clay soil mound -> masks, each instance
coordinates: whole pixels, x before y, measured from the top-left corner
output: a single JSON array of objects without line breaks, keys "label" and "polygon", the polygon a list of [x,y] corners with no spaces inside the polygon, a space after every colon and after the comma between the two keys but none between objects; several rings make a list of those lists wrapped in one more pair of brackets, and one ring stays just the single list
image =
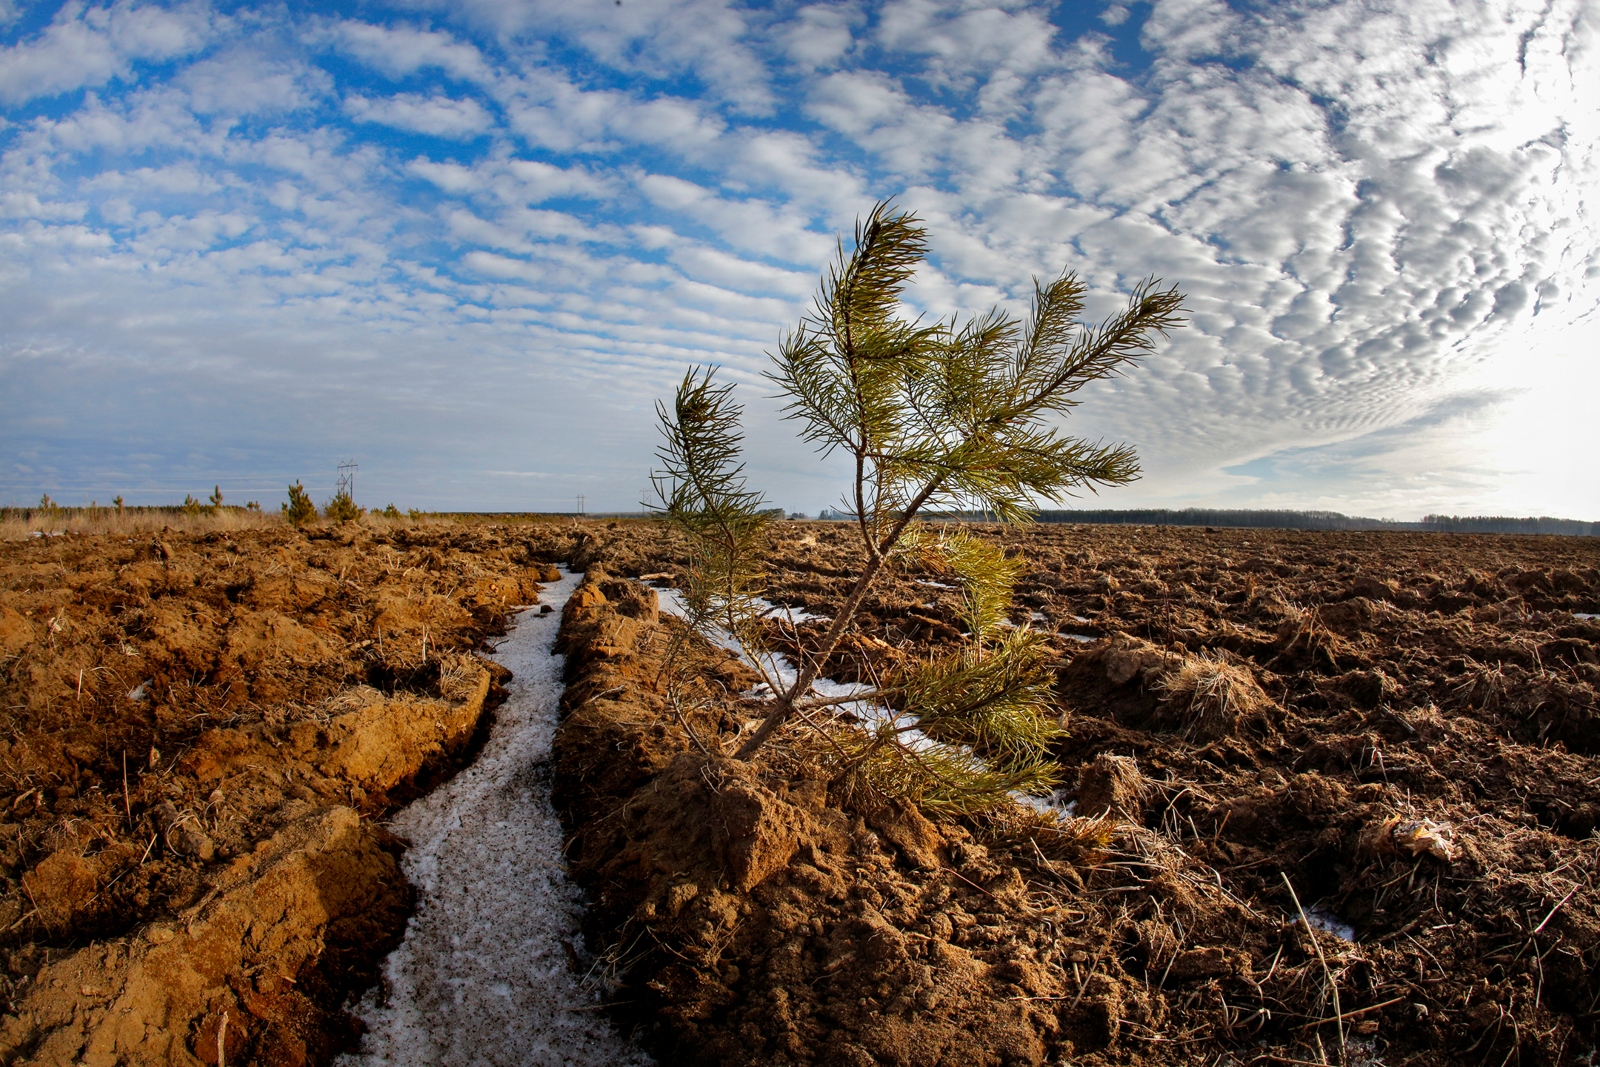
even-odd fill
[{"label": "clay soil mound", "polygon": [[[992,530],[1029,561],[1013,621],[1053,631],[1068,738],[1058,747],[1077,814],[1057,824],[1021,809],[989,819],[933,824],[901,806],[846,807],[793,734],[754,767],[724,757],[749,722],[748,675],[722,651],[698,646],[689,681],[669,694],[660,664],[678,623],[658,616],[650,593],[623,575],[671,574],[680,563],[658,535],[615,533],[563,627],[573,675],[559,744],[557,798],[570,829],[573,873],[592,893],[586,933],[623,1018],[670,1063],[1186,1063],[1585,1064],[1593,1057],[1600,986],[1600,743],[1596,742],[1600,625],[1579,615],[1600,612],[1600,547],[1580,539],[1044,526],[1027,531]],[[851,679],[958,638],[957,594],[914,572],[888,580],[867,606],[867,637],[839,652],[828,671]],[[774,545],[772,599],[825,617],[848,587],[850,532],[840,524],[783,524]],[[815,641],[821,621],[779,639]]]}]

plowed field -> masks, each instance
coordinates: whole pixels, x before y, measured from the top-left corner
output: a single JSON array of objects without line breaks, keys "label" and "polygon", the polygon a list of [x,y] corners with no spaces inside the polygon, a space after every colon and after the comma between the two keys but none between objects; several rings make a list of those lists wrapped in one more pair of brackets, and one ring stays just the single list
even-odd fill
[{"label": "plowed field", "polygon": [[[1076,812],[1058,833],[1004,819],[942,827],[922,838],[880,814],[852,824],[805,813],[804,754],[732,789],[764,798],[736,816],[664,759],[689,747],[673,724],[652,737],[595,725],[613,752],[640,745],[647,784],[609,787],[649,809],[653,788],[717,821],[788,825],[802,857],[762,882],[648,924],[669,950],[631,963],[634,978],[660,995],[653,1018],[670,1020],[672,1055],[712,1062],[1273,1062],[1582,1064],[1592,1059],[1600,994],[1600,708],[1600,602],[1600,545],[1577,539],[1088,527],[989,530],[1028,560],[1013,620],[1057,633],[1060,711],[1071,731],[1056,753],[1070,777],[1060,801]],[[958,638],[958,593],[911,571],[887,579],[867,606],[866,635],[828,666],[835,678],[860,678]],[[852,529],[841,523],[784,526],[775,540],[770,598],[826,617],[849,587]],[[637,933],[640,912],[672,898],[673,877],[637,854],[589,868],[583,837],[602,817],[600,800],[580,797],[576,854],[603,901],[594,922]],[[624,808],[627,829],[598,831],[607,848],[689,834],[696,819]],[[661,554],[619,531],[609,552],[623,574],[663,568]],[[727,740],[745,725],[735,702],[699,728]],[[739,870],[742,848],[708,839],[704,851]],[[817,639],[821,621],[801,625],[796,644]],[[754,909],[719,926],[716,908]],[[708,948],[692,927],[724,930]]]},{"label": "plowed field", "polygon": [[[846,811],[808,769],[805,741],[792,737],[755,769],[719,755],[750,722],[737,663],[700,651],[701,702],[674,709],[653,670],[674,627],[627,578],[674,574],[683,563],[674,539],[655,523],[477,524],[170,535],[155,541],[76,536],[0,544],[0,679],[7,731],[0,757],[0,948],[5,954],[4,1061],[73,1062],[102,1046],[130,1062],[324,1062],[356,1037],[341,1007],[398,937],[408,906],[380,818],[469,756],[495,692],[493,671],[473,654],[560,560],[610,573],[595,616],[572,619],[573,679],[557,770],[574,874],[590,891],[589,944],[616,990],[617,1014],[668,1061],[739,1063],[1187,1063],[1589,1064],[1600,1005],[1600,621],[1600,544],[1584,539],[1059,526],[989,530],[1027,560],[1013,620],[1055,633],[1067,817],[1059,824],[1025,815],[934,825],[909,811]],[[860,678],[959,639],[957,592],[905,570],[887,576],[867,605],[864,632],[827,666],[836,679]],[[773,539],[771,600],[829,616],[850,582],[852,530],[843,523],[781,523]],[[196,974],[147,1005],[143,1037],[105,1022],[154,976],[170,943]],[[296,892],[302,878],[323,910],[269,945],[231,931]],[[295,874],[311,840],[338,861]],[[821,623],[805,623],[783,640],[815,642]]]}]

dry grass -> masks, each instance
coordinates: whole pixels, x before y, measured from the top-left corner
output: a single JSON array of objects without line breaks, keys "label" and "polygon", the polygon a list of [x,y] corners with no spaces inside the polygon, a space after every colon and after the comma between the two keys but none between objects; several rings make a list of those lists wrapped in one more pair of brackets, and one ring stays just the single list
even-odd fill
[{"label": "dry grass", "polygon": [[[153,536],[163,533],[198,535],[285,527],[286,521],[279,512],[257,511],[228,507],[212,512],[203,510],[196,514],[177,508],[101,508],[0,509],[0,542],[63,535],[129,537]],[[388,518],[378,512],[368,512],[355,522],[368,529],[385,530],[403,526],[458,522],[455,517],[426,515],[416,518]],[[336,525],[323,518],[306,524],[307,528]]]},{"label": "dry grass", "polygon": [[100,508],[7,509],[0,518],[0,540],[19,540],[40,536],[79,535],[140,536],[169,531],[200,534],[216,531],[255,529],[281,525],[283,520],[276,514],[225,507],[213,513],[190,514],[179,508]]},{"label": "dry grass", "polygon": [[1181,714],[1194,736],[1215,737],[1231,733],[1241,720],[1260,713],[1273,706],[1271,700],[1256,681],[1248,666],[1233,660],[1224,652],[1205,650],[1197,655],[1186,657],[1179,668],[1162,676],[1155,684],[1169,706]]},{"label": "dry grass", "polygon": [[1334,669],[1339,669],[1339,660],[1352,658],[1355,651],[1346,640],[1323,623],[1317,607],[1303,608],[1291,601],[1274,598],[1267,608],[1282,620],[1278,630],[1279,658],[1292,659],[1302,658],[1312,664],[1321,659]]}]

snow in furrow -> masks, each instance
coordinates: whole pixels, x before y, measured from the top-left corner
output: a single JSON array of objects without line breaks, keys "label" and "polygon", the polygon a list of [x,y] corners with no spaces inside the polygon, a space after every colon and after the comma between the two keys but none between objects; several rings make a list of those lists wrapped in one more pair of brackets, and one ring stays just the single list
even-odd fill
[{"label": "snow in furrow", "polygon": [[[838,705],[834,711],[853,713],[870,733],[885,722],[901,729],[900,742],[915,750],[935,744],[919,729],[907,728],[908,717],[869,700],[862,700]],[[1077,805],[1058,792],[1044,798],[1014,791],[1011,795],[1014,800],[1039,812],[1061,818],[1076,817]],[[857,683],[843,683],[827,678],[816,678],[811,691],[825,698],[836,699],[869,692],[872,687]],[[799,677],[795,665],[780,653],[768,652],[765,672],[784,686],[792,685]],[[661,610],[682,617],[687,616],[687,607],[680,590],[670,587],[656,586]],[[736,653],[749,666],[760,669],[757,663],[730,633],[719,628],[706,635],[713,643]],[[805,613],[796,609],[780,607],[764,600],[757,602],[772,615],[785,615],[792,621],[803,621]],[[1075,639],[1091,643],[1097,638],[1067,634]]]},{"label": "snow in furrow", "polygon": [[411,843],[402,860],[405,875],[418,891],[418,905],[403,942],[385,962],[383,989],[368,995],[354,1010],[369,1027],[357,1054],[340,1058],[345,1067],[391,1065],[644,1065],[653,1062],[616,1031],[599,1006],[598,993],[582,986],[569,961],[580,948],[581,893],[566,877],[562,856],[562,830],[550,799],[553,741],[557,725],[564,657],[552,653],[563,606],[582,577],[564,572],[561,580],[546,587],[542,600],[552,612],[523,611],[492,657],[513,672],[508,699],[497,711],[490,738],[476,760],[446,784],[397,813],[390,828]]}]

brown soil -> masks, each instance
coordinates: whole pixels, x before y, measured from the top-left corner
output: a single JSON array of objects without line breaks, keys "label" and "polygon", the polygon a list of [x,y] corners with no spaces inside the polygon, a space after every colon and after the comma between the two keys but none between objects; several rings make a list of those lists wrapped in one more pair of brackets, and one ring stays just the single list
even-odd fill
[{"label": "brown soil", "polygon": [[[0,752],[0,946],[5,962],[1,1063],[324,1063],[356,1036],[341,1007],[400,936],[409,906],[392,839],[373,821],[460,763],[495,699],[494,670],[471,655],[559,559],[591,572],[563,622],[570,674],[555,782],[574,874],[591,895],[585,933],[623,1021],[668,1063],[1197,1064],[1228,1063],[1589,1064],[1600,997],[1600,654],[1600,585],[1600,546],[1594,540],[1090,527],[995,531],[1029,560],[1014,619],[1055,632],[1072,818],[1061,825],[1023,813],[937,825],[898,805],[841,805],[799,733],[789,730],[754,768],[720,755],[749,724],[749,675],[724,653],[686,642],[687,679],[670,700],[661,659],[681,630],[630,577],[675,573],[683,559],[659,524],[483,525],[249,531],[130,540],[71,536],[0,546],[0,680],[9,728]],[[834,677],[853,678],[959,639],[958,602],[928,574],[893,573],[867,605],[866,632],[828,665]],[[773,599],[828,615],[850,582],[849,530],[842,524],[782,524],[773,550]],[[1351,943],[1303,919],[1352,925]],[[779,640],[815,642],[816,623]]]},{"label": "brown soil", "polygon": [[[720,756],[750,711],[736,696],[750,679],[721,653],[706,649],[675,707],[662,687],[661,658],[674,632],[639,588],[608,577],[572,605],[564,630],[574,674],[558,750],[558,800],[571,827],[573,872],[593,895],[587,930],[621,1007],[668,1063],[1192,1063],[1577,1064],[1591,1062],[1600,996],[1600,719],[1600,625],[1573,615],[1600,611],[1600,548],[1593,540],[1087,527],[994,531],[1030,560],[1015,619],[1058,632],[1061,707],[1072,733],[1059,749],[1080,814],[1056,829],[1023,814],[936,826],[903,809],[850,810],[830,798],[796,733],[754,769]],[[869,606],[868,632],[829,667],[846,678],[958,637],[955,595],[910,572],[891,577]],[[848,530],[838,523],[779,528],[772,598],[827,615],[849,582]],[[627,530],[593,549],[619,575],[671,571],[672,552]],[[1351,925],[1353,942],[1320,927]]]},{"label": "brown soil", "polygon": [[411,899],[395,862],[402,845],[373,821],[458,764],[497,700],[496,667],[472,655],[486,636],[501,631],[508,606],[534,602],[552,559],[574,555],[578,535],[552,526],[490,527],[434,525],[372,529],[352,525],[297,532],[286,527],[138,538],[64,536],[0,545],[0,690],[7,729],[0,747],[0,923],[1,1063],[130,1063],[325,1063],[359,1033],[341,1007],[350,992],[374,981],[382,956],[402,935]]}]

